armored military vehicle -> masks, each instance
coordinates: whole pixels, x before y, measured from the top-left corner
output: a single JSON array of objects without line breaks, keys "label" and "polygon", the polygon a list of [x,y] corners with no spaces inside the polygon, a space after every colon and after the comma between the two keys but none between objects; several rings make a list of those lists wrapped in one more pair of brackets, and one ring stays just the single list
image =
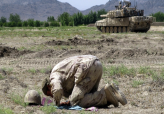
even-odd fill
[{"label": "armored military vehicle", "polygon": [[131,2],[127,1],[123,1],[123,2],[120,1],[118,6],[115,6],[116,10],[109,11],[108,13],[104,15],[100,15],[100,17],[104,17],[105,19],[97,21],[95,24],[98,30],[104,33],[112,33],[129,32],[147,32],[150,28],[150,26],[153,21],[153,17],[151,16],[144,16],[144,10],[139,10],[137,9],[137,5],[134,7],[129,7],[131,6]]}]

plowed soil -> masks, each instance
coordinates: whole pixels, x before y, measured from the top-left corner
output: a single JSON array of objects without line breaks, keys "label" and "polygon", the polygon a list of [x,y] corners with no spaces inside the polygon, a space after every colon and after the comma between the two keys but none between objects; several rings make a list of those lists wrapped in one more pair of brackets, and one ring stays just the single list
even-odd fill
[{"label": "plowed soil", "polygon": [[[51,70],[55,64],[68,57],[78,55],[89,54],[94,55],[98,57],[102,63],[104,67],[117,66],[123,65],[128,68],[132,68],[149,67],[152,69],[160,72],[164,67],[164,32],[163,34],[164,27],[160,26],[152,26],[148,33],[129,33],[107,34],[103,34],[98,31],[95,27],[78,27],[58,28],[54,28],[50,31],[46,29],[38,30],[40,29],[20,29],[16,28],[11,31],[7,29],[1,30],[0,41],[0,101],[1,99],[0,106],[1,105],[10,109],[15,113],[26,113],[45,114],[38,106],[29,107],[31,106],[24,107],[14,101],[12,96],[15,95],[19,96],[23,103],[24,96],[28,90],[34,89],[40,92],[42,97],[45,97],[41,91],[41,83],[45,76],[49,75]],[[116,75],[112,76],[108,73],[104,73],[103,77],[101,81],[99,89],[104,86],[107,82],[116,81],[119,87],[125,94],[127,98],[128,104],[124,106],[120,104],[118,108],[114,108],[112,105],[107,108],[101,108],[95,113],[105,114],[109,113],[114,114],[164,114],[164,82],[158,80],[154,81],[151,76],[146,76],[143,74],[136,74],[135,76],[125,75]],[[80,113],[90,113],[92,112],[87,112],[64,110],[56,110],[56,113],[69,113],[73,114]],[[132,83],[140,79],[143,83],[134,88],[132,85]],[[37,36],[34,34],[38,34]]]}]

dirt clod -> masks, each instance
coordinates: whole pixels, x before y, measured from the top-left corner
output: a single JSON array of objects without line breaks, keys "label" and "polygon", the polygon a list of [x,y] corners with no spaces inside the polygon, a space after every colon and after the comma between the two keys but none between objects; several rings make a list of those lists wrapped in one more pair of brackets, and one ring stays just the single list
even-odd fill
[{"label": "dirt clod", "polygon": [[24,54],[27,54],[33,52],[28,50],[20,51],[19,51],[15,48],[8,47],[4,46],[0,46],[0,58],[3,57],[18,57]]}]

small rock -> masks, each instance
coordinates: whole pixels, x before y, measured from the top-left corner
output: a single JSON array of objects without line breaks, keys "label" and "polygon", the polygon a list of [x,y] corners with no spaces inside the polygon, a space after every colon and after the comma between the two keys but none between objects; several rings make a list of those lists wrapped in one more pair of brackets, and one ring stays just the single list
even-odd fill
[{"label": "small rock", "polygon": [[145,91],[152,92],[152,91],[151,87],[143,87],[143,91]]},{"label": "small rock", "polygon": [[6,71],[2,69],[0,69],[0,73],[2,73],[2,75],[7,75]]},{"label": "small rock", "polygon": [[26,112],[25,111],[21,111],[22,114]]},{"label": "small rock", "polygon": [[148,92],[152,92],[152,89],[150,88],[147,89]]},{"label": "small rock", "polygon": [[143,96],[148,96],[149,95],[147,91],[146,90],[143,94]]},{"label": "small rock", "polygon": [[101,38],[105,38],[104,34],[103,36],[102,34]]}]

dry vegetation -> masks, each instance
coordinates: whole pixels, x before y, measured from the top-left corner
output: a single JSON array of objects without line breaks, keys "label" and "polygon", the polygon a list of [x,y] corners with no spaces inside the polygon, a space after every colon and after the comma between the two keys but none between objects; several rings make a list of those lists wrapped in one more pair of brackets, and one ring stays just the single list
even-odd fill
[{"label": "dry vegetation", "polygon": [[102,81],[101,79],[100,88],[104,86],[106,83],[115,82],[126,95],[128,102],[129,103],[125,106],[120,105],[117,109],[110,105],[108,108],[102,108],[96,113],[129,114],[135,113],[152,114],[159,114],[164,113],[164,102],[163,98],[164,94],[164,33],[163,31],[164,27],[152,27],[148,33],[130,33],[108,34],[103,34],[99,32],[93,27],[85,27],[82,26],[78,27],[71,27],[49,28],[0,28],[0,99],[1,100],[0,107],[0,112],[5,112],[2,114],[23,113],[28,114],[33,113],[38,114],[56,112],[54,113],[89,114],[93,112],[62,110],[54,109],[53,106],[45,107],[33,106],[35,107],[30,107],[23,103],[24,96],[28,90],[33,89],[37,90],[41,94],[42,98],[44,96],[40,88],[42,80],[46,76],[50,74],[50,72],[54,65],[65,58],[76,55],[89,54],[97,56],[102,62],[104,71]]}]

